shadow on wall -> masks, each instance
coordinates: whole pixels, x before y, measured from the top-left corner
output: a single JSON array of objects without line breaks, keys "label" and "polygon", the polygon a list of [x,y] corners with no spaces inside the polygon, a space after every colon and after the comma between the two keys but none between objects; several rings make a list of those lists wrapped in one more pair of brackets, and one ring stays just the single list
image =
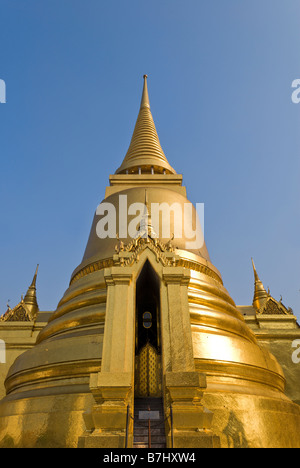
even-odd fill
[{"label": "shadow on wall", "polygon": [[224,428],[223,433],[226,435],[228,443],[228,448],[249,448],[247,440],[245,434],[243,425],[239,419],[235,415],[233,411],[231,411],[228,420],[227,426]]}]

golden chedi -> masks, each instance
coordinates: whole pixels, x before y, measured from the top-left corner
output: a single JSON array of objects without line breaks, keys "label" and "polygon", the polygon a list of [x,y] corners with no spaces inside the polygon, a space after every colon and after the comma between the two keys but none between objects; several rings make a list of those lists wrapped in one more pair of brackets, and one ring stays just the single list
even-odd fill
[{"label": "golden chedi", "polygon": [[[82,262],[72,274],[69,287],[45,327],[39,334],[35,346],[18,357],[10,369],[5,382],[6,394],[0,405],[0,447],[139,447],[146,443],[139,440],[138,429],[144,414],[150,408],[160,418],[161,428],[158,440],[152,440],[152,447],[300,447],[300,408],[284,395],[285,378],[274,356],[260,346],[223,284],[221,274],[211,262],[204,241],[194,245],[183,224],[188,217],[190,229],[198,235],[199,227],[196,208],[191,209],[181,178],[169,164],[161,147],[151,113],[145,75],[141,105],[131,142],[123,163],[111,178],[104,199],[97,209]],[[265,292],[258,285],[256,301],[263,301]],[[138,224],[137,235],[130,234],[134,224]],[[165,208],[157,214],[156,207]],[[139,219],[135,216],[140,207]]]}]

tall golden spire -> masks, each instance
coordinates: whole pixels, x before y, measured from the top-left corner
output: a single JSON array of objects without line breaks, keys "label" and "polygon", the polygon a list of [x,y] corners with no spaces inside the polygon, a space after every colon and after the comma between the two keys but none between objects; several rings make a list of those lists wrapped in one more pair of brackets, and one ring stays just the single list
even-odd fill
[{"label": "tall golden spire", "polygon": [[139,173],[139,171],[143,173],[169,173],[176,174],[176,171],[170,166],[162,149],[157,133],[152,115],[150,110],[150,106],[147,83],[147,75],[144,75],[144,83],[140,109],[129,148],[122,164],[116,172],[116,174],[123,173]]},{"label": "tall golden spire", "polygon": [[254,288],[253,307],[254,307],[258,310],[263,306],[265,305],[268,297],[268,294],[263,285],[257,273],[254,262],[252,257],[252,264],[254,273],[254,277],[255,281],[254,284]]},{"label": "tall golden spire", "polygon": [[37,275],[39,266],[38,264],[31,284],[32,285],[30,285],[26,294],[24,298],[24,302],[30,310],[30,313],[32,317],[34,317],[38,311],[39,309],[37,301],[36,290],[36,285]]}]

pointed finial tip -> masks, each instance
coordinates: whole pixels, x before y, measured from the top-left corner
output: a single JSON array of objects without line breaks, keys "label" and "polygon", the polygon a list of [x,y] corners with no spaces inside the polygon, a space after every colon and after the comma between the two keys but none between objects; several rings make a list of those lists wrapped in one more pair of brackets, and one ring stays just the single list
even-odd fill
[{"label": "pointed finial tip", "polygon": [[149,76],[146,74],[144,74],[143,77],[145,79]]},{"label": "pointed finial tip", "polygon": [[36,269],[35,273],[34,278],[36,278],[39,268],[39,264],[38,263]]},{"label": "pointed finial tip", "polygon": [[145,107],[150,109],[150,105],[147,86],[147,80],[146,82],[147,75],[144,75],[144,80],[143,91],[141,103],[140,109],[141,108]]},{"label": "pointed finial tip", "polygon": [[256,269],[254,261],[252,257],[251,258],[252,264],[255,280],[256,281],[260,280],[259,279]]}]

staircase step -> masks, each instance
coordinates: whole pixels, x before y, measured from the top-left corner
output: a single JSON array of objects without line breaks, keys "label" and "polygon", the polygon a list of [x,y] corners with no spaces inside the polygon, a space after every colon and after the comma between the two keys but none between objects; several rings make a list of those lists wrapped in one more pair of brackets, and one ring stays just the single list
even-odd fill
[{"label": "staircase step", "polygon": [[[134,430],[134,434],[137,436],[143,435],[147,435],[148,437],[148,428],[135,427]],[[164,428],[156,429],[158,428],[154,429],[151,428],[151,435],[158,436],[165,436],[165,432]]]},{"label": "staircase step", "polygon": [[[166,442],[166,438],[165,435],[153,436],[151,434],[151,441],[154,443],[164,443]],[[139,442],[137,443],[143,442],[148,443],[148,435],[140,435],[136,436],[135,434],[134,438],[134,442]]]},{"label": "staircase step", "polygon": [[134,439],[133,448],[149,448],[148,431],[148,419],[139,419],[140,411],[147,412],[150,408],[150,411],[155,411],[159,413],[158,415],[159,419],[150,419],[151,441],[151,448],[166,448],[165,426],[164,415],[164,411],[162,399],[154,398],[139,398],[134,401]]},{"label": "staircase step", "polygon": [[[148,445],[149,444],[142,444],[144,443],[138,444],[140,443],[134,443],[133,446],[133,448],[147,448],[145,449],[149,448]],[[151,448],[166,448],[166,444],[165,443],[163,444],[151,444]]]}]

